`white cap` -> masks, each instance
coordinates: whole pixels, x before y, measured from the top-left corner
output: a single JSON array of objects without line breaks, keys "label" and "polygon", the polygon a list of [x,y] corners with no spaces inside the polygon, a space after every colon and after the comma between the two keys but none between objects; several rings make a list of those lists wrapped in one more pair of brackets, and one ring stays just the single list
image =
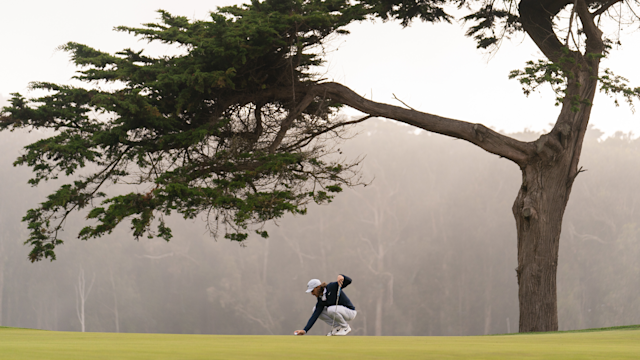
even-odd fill
[{"label": "white cap", "polygon": [[321,285],[321,281],[317,279],[313,279],[309,281],[307,285],[307,289],[306,292],[309,293],[316,287],[320,285]]}]

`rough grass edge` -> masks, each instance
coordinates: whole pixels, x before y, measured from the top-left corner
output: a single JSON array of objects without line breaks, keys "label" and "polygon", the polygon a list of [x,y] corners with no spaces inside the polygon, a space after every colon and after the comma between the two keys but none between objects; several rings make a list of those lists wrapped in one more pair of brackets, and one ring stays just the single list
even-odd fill
[{"label": "rough grass edge", "polygon": [[[611,331],[640,330],[640,325],[626,325],[624,326],[619,326],[599,328],[594,328],[578,330],[570,330],[551,332],[540,332],[518,333],[488,334],[490,335],[467,335],[470,336],[503,336],[526,335],[542,335],[546,334],[569,333],[575,333],[596,332]],[[14,329],[25,330],[48,331],[52,330],[35,329],[31,328],[22,328],[16,327],[0,326],[0,329]],[[179,334],[182,335],[219,335],[217,334]],[[143,333],[146,334],[163,334],[161,333]],[[63,332],[71,332],[69,331],[60,331]],[[242,334],[237,336],[243,336]]]},{"label": "rough grass edge", "polygon": [[595,328],[576,330],[570,330],[551,332],[539,332],[517,333],[511,333],[497,334],[485,335],[488,336],[496,336],[519,335],[542,335],[546,334],[567,333],[573,333],[596,332],[610,331],[631,330],[640,330],[640,325],[627,325],[623,326],[619,326],[599,328]]}]

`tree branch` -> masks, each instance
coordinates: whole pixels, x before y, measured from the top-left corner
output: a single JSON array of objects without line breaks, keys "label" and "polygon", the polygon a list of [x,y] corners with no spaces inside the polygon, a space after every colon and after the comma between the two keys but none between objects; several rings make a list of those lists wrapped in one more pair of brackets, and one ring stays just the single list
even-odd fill
[{"label": "tree branch", "polygon": [[[575,0],[570,16],[569,23],[565,45],[567,48],[569,45],[569,41],[570,37],[574,39],[574,44],[575,42],[575,37],[573,37],[572,26],[573,28],[573,22],[575,15],[578,0]],[[576,47],[578,47],[577,45],[576,43]]]},{"label": "tree branch", "polygon": [[577,6],[576,11],[582,23],[584,31],[587,37],[587,49],[585,55],[588,53],[594,53],[598,54],[602,53],[604,46],[602,39],[602,31],[594,24],[593,17],[589,11],[588,6],[585,0],[578,0],[576,4]]},{"label": "tree branch", "polygon": [[280,126],[280,129],[275,138],[273,142],[269,148],[269,152],[272,153],[275,151],[282,142],[287,132],[293,123],[296,118],[310,105],[313,100],[315,96],[312,92],[308,92],[302,100],[289,114],[282,122]]},{"label": "tree branch", "polygon": [[529,158],[535,154],[535,146],[530,143],[522,142],[494,131],[482,125],[452,119],[386,104],[374,102],[363,97],[341,84],[332,82],[315,85],[313,91],[319,96],[327,97],[334,101],[342,103],[372,116],[383,117],[398,121],[432,132],[468,141],[491,153],[510,159],[519,165],[525,164]]},{"label": "tree branch", "polygon": [[604,4],[594,12],[591,14],[592,18],[594,18],[602,14],[607,11],[610,7],[617,3],[623,1],[621,0],[610,0]]},{"label": "tree branch", "polygon": [[287,151],[308,145],[312,140],[318,136],[323,134],[334,130],[338,128],[356,124],[367,120],[373,117],[370,114],[359,119],[340,123],[337,124],[320,131],[313,133],[306,137],[305,137],[291,145],[287,146],[284,150]]},{"label": "tree branch", "polygon": [[264,105],[263,103],[259,102],[255,104],[254,115],[256,123],[255,128],[253,132],[253,134],[256,138],[257,139],[258,138],[262,135],[263,131],[262,116],[262,112],[261,110]]},{"label": "tree branch", "polygon": [[7,115],[2,115],[0,112],[0,124],[2,124],[4,128],[5,127],[6,127],[14,123],[15,123],[15,121],[12,117]]},{"label": "tree branch", "polygon": [[553,18],[565,7],[573,2],[573,0],[522,0],[519,5],[519,12],[523,28],[547,58],[553,62],[557,62],[561,58],[563,45],[558,38],[554,30]]},{"label": "tree branch", "polygon": [[415,109],[410,106],[400,99],[394,94],[392,94],[394,98],[395,99],[407,107],[408,109],[415,110]]}]

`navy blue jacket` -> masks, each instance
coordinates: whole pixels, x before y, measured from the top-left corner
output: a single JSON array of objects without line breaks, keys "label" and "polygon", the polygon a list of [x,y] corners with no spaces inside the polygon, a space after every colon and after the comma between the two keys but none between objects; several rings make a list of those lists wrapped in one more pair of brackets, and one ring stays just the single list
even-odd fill
[{"label": "navy blue jacket", "polygon": [[[317,303],[314,311],[307,324],[304,329],[307,333],[314,324],[326,306],[336,306],[336,300],[339,284],[336,282],[331,282],[326,287],[326,300],[322,301],[322,296],[317,298]],[[343,290],[345,288],[352,282],[352,279],[345,275],[341,274],[344,278],[343,285],[340,291],[340,295],[338,300],[338,304],[346,307],[352,310],[355,310],[355,308]]]}]

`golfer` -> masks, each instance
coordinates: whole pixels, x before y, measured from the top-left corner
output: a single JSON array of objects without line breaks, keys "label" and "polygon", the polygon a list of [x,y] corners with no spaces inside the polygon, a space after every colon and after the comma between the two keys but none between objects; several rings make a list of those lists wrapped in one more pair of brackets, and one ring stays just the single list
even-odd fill
[{"label": "golfer", "polygon": [[348,322],[354,319],[357,313],[353,305],[347,296],[342,290],[348,286],[352,281],[350,278],[344,275],[338,275],[337,282],[325,283],[317,279],[313,279],[308,282],[306,292],[314,295],[317,299],[317,303],[313,310],[313,313],[304,329],[305,330],[295,330],[294,335],[305,335],[319,318],[331,326],[332,330],[326,336],[336,335],[341,336],[347,335],[351,330]]}]

